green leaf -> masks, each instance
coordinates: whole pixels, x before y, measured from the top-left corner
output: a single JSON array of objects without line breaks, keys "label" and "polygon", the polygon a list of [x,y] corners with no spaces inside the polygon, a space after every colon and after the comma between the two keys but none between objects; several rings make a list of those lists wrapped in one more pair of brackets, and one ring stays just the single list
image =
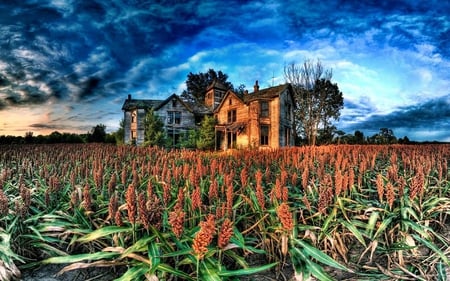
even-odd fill
[{"label": "green leaf", "polygon": [[309,270],[312,274],[315,277],[322,281],[333,281],[333,279],[325,272],[321,266],[316,263],[312,262],[311,260],[307,259],[306,262]]},{"label": "green leaf", "polygon": [[128,269],[127,272],[120,277],[114,280],[117,281],[126,281],[141,280],[141,278],[139,278],[143,276],[148,272],[149,268],[143,264],[139,265],[141,266],[134,266]]},{"label": "green leaf", "polygon": [[82,261],[87,260],[93,260],[110,259],[116,257],[117,257],[121,254],[114,252],[95,252],[97,253],[77,254],[78,255],[62,256],[49,258],[42,261],[43,264],[54,264],[69,263],[73,263]]},{"label": "green leaf", "polygon": [[353,233],[353,234],[358,240],[362,245],[366,246],[366,243],[362,234],[356,227],[356,226],[351,223],[347,222],[348,221],[341,220],[341,223],[349,230]]},{"label": "green leaf", "polygon": [[423,244],[431,250],[440,257],[442,261],[448,265],[450,265],[449,261],[446,255],[433,243],[420,237],[419,235],[413,234],[412,235],[415,239]]},{"label": "green leaf", "polygon": [[444,263],[440,262],[439,261],[436,265],[436,270],[438,274],[437,275],[437,280],[440,281],[445,281],[447,280],[446,267]]},{"label": "green leaf", "polygon": [[379,212],[375,211],[373,211],[370,216],[366,228],[366,232],[369,237],[372,237],[372,235],[376,225],[376,223],[379,217]]},{"label": "green leaf", "polygon": [[394,217],[395,216],[390,216],[381,222],[379,227],[376,232],[373,238],[374,241],[378,236],[382,234],[385,229],[389,226],[392,221]]},{"label": "green leaf", "polygon": [[131,227],[107,226],[96,230],[84,236],[79,238],[77,241],[83,243],[93,241],[106,236],[117,233],[133,231]]},{"label": "green leaf", "polygon": [[147,250],[148,246],[148,245],[157,243],[154,241],[153,241],[155,238],[155,236],[147,236],[142,238],[137,241],[131,246],[126,249],[122,255],[125,256],[130,253],[137,252],[143,252]]},{"label": "green leaf", "polygon": [[257,267],[248,268],[236,270],[224,270],[218,273],[222,277],[231,277],[236,276],[249,275],[257,273],[268,270],[278,264],[278,262],[274,263],[272,263],[270,264],[264,265]]},{"label": "green leaf", "polygon": [[157,270],[159,270],[162,272],[166,272],[173,275],[183,278],[185,280],[194,280],[192,277],[185,273],[179,270],[174,269],[174,268],[167,264],[163,263],[159,264],[158,263]]},{"label": "green leaf", "polygon": [[[303,241],[302,240],[293,238],[292,240],[301,247],[306,255],[317,260],[317,261],[329,266],[343,270],[348,271],[350,270],[336,261],[318,249],[312,246],[308,243]],[[307,258],[305,259],[308,261],[311,259]]]},{"label": "green leaf", "polygon": [[148,256],[151,263],[151,273],[154,273],[157,267],[160,263],[161,262],[160,253],[160,248],[158,243],[149,243],[148,246]]}]

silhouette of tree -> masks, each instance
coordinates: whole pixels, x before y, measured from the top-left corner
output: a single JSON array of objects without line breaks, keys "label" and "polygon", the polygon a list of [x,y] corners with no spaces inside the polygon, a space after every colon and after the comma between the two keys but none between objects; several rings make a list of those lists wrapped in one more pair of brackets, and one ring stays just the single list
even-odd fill
[{"label": "silhouette of tree", "polygon": [[88,137],[88,141],[91,142],[105,142],[106,136],[106,126],[103,124],[99,124],[92,128],[91,132]]},{"label": "silhouette of tree", "polygon": [[193,102],[203,102],[205,97],[206,89],[212,82],[216,80],[224,85],[228,89],[233,89],[232,83],[227,81],[228,76],[221,71],[216,72],[215,70],[209,68],[208,72],[204,73],[193,74],[191,71],[187,76],[186,84],[187,88],[181,95],[181,98],[186,101]]}]

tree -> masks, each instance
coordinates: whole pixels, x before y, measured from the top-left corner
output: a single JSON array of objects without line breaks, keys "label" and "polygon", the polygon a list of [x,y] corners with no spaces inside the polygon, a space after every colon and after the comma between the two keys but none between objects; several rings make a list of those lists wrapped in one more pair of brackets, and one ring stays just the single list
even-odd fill
[{"label": "tree", "polygon": [[212,116],[204,116],[206,117],[202,120],[200,129],[199,133],[199,137],[197,141],[197,148],[204,150],[213,149],[214,149],[215,145],[215,131],[216,119]]},{"label": "tree", "polygon": [[125,124],[124,118],[123,117],[120,121],[119,125],[119,129],[114,133],[114,137],[115,137],[116,144],[123,144],[124,142]]},{"label": "tree", "polygon": [[380,129],[379,133],[375,134],[369,138],[369,142],[375,144],[393,144],[397,143],[397,139],[394,134],[392,129],[386,128],[380,128]]},{"label": "tree", "polygon": [[106,125],[102,124],[99,124],[92,128],[92,129],[89,135],[88,136],[88,141],[91,142],[105,142],[106,136]]},{"label": "tree", "polygon": [[358,130],[356,130],[354,134],[355,138],[355,143],[358,144],[364,144],[365,142],[364,133]]},{"label": "tree", "polygon": [[192,74],[194,73],[190,72],[187,76],[186,85],[188,90],[184,90],[182,94],[181,93],[181,98],[186,101],[195,102],[204,102],[205,97],[206,88],[215,80],[221,83],[228,89],[233,89],[232,83],[227,81],[228,76],[221,71],[216,72],[215,70],[210,69],[205,73]]},{"label": "tree", "polygon": [[306,139],[309,145],[316,145],[316,141],[319,131],[328,131],[332,128],[331,123],[334,120],[338,120],[340,115],[340,111],[343,107],[343,96],[337,85],[331,82],[332,74],[332,70],[325,70],[319,60],[314,64],[311,60],[307,60],[301,65],[297,65],[293,63],[284,67],[284,74],[286,82],[290,83],[293,88],[296,107],[294,111],[296,132],[301,137]]},{"label": "tree", "polygon": [[144,145],[149,146],[165,146],[167,138],[164,129],[164,124],[156,114],[155,114],[153,109],[149,109],[146,114],[144,121],[144,130],[145,134],[144,139]]},{"label": "tree", "polygon": [[25,143],[29,144],[33,143],[33,132],[30,131],[25,133],[25,137],[24,139]]}]

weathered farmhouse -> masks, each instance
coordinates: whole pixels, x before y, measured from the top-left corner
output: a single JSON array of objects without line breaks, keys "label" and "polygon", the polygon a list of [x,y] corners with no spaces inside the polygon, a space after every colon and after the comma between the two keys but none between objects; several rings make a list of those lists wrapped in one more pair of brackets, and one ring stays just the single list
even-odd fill
[{"label": "weathered farmhouse", "polygon": [[175,145],[179,143],[181,137],[190,130],[197,128],[196,124],[200,123],[204,116],[212,113],[205,107],[200,104],[192,105],[184,102],[178,95],[174,94],[163,100],[152,100],[132,99],[130,94],[123,104],[122,109],[124,112],[124,142],[140,144],[144,143],[144,121],[147,111],[152,107],[154,112],[163,122],[167,135],[170,139],[172,144]]},{"label": "weathered farmhouse", "polygon": [[213,115],[217,121],[215,128],[216,144],[216,149],[226,150],[232,148],[275,148],[294,145],[293,130],[293,112],[294,104],[292,88],[290,84],[281,85],[260,90],[257,80],[253,92],[240,94],[226,89],[220,82],[213,82],[206,90],[204,104],[191,104],[182,100],[175,93],[165,100],[144,100],[132,99],[130,95],[123,105],[122,110],[124,111],[125,143],[143,144],[144,140],[144,128],[143,121],[147,110],[152,107],[155,113],[163,122],[167,134],[174,145],[178,144],[181,137],[191,129],[195,129],[206,115]]},{"label": "weathered farmhouse", "polygon": [[294,103],[292,89],[290,84],[286,84],[259,90],[258,80],[256,81],[253,93],[245,93],[240,95],[230,91],[226,92],[221,102],[214,111],[214,115],[217,121],[216,130],[216,139],[217,147],[225,150],[229,148],[276,148],[294,145],[293,130],[293,113]]}]

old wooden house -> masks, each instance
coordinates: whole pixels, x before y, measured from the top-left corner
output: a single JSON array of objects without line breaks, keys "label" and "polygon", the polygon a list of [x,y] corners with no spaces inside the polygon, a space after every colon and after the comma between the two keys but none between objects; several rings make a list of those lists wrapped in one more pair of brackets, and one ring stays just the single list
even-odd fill
[{"label": "old wooden house", "polygon": [[181,137],[187,133],[190,129],[196,129],[198,124],[206,114],[210,114],[210,111],[204,106],[185,103],[178,95],[174,94],[163,100],[152,100],[132,99],[130,94],[122,107],[124,114],[124,143],[134,143],[138,145],[143,144],[145,135],[144,126],[144,120],[147,112],[151,107],[156,115],[163,122],[166,133],[172,146],[176,146],[180,141]]},{"label": "old wooden house", "polygon": [[174,147],[178,144],[182,136],[192,129],[196,129],[205,115],[212,115],[216,118],[217,124],[215,128],[216,149],[224,150],[232,148],[275,148],[294,145],[293,130],[293,114],[294,104],[292,88],[289,84],[280,85],[259,90],[258,80],[254,84],[254,92],[239,94],[227,89],[220,83],[215,80],[206,90],[204,103],[188,103],[182,100],[178,95],[174,94],[164,100],[148,100],[132,99],[130,95],[123,105],[124,117],[125,143],[143,144],[144,140],[144,118],[148,109],[153,108],[154,112],[163,121],[165,130]]},{"label": "old wooden house", "polygon": [[231,148],[276,148],[294,145],[293,128],[293,116],[294,102],[292,89],[290,84],[281,85],[260,90],[257,80],[252,93],[237,94],[232,91],[227,91],[223,97],[221,102],[214,111],[214,115],[217,121],[216,129],[216,144],[217,148],[224,150]]}]

